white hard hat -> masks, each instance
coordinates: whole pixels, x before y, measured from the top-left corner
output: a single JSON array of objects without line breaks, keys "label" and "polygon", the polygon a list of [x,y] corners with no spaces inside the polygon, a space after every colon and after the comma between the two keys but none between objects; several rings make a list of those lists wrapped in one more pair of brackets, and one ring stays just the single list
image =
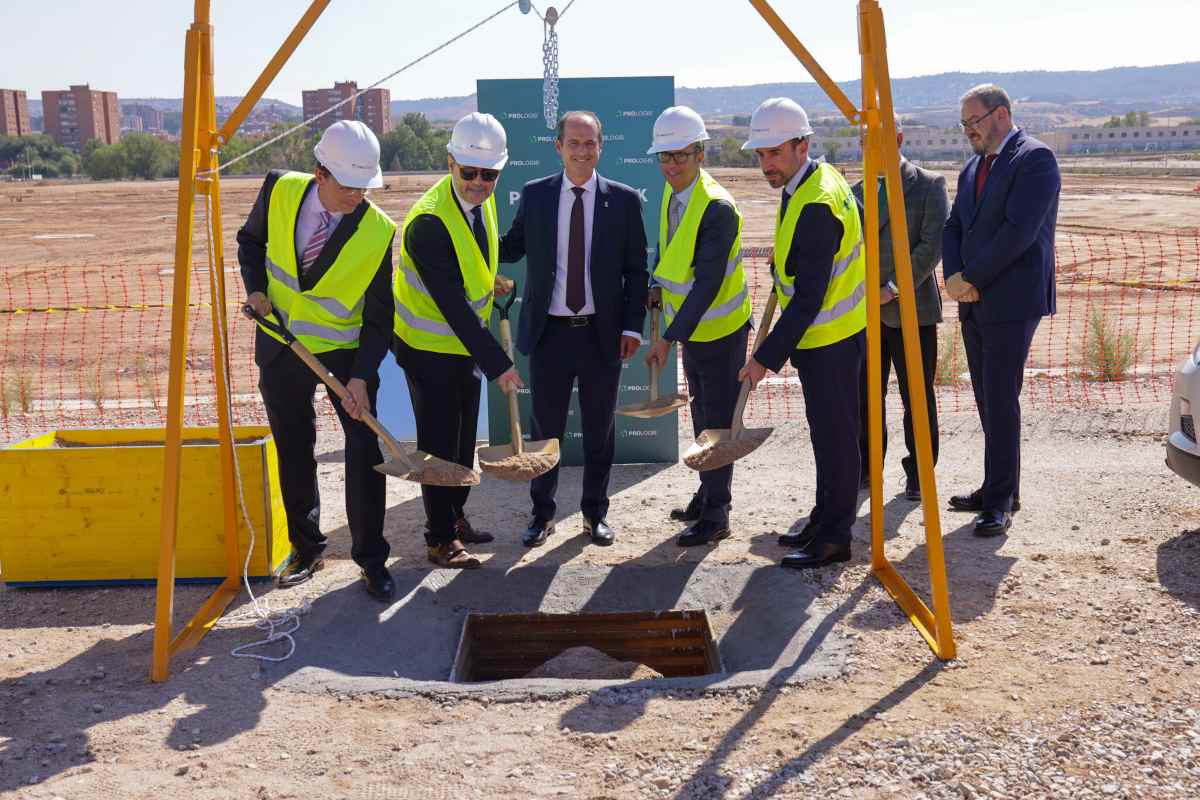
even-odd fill
[{"label": "white hard hat", "polygon": [[460,119],[453,128],[452,134],[446,149],[460,165],[488,169],[503,169],[508,160],[507,140],[505,130],[497,119],[489,114],[474,112]]},{"label": "white hard hat", "polygon": [[313,150],[318,163],[327,169],[342,186],[365,189],[382,187],[383,183],[379,161],[380,157],[380,146],[377,138],[367,125],[358,120],[341,120],[329,126]]},{"label": "white hard hat", "polygon": [[646,154],[651,154],[681,150],[696,142],[706,141],[711,138],[700,115],[695,111],[685,106],[675,106],[665,109],[654,122],[652,145]]},{"label": "white hard hat", "polygon": [[809,137],[813,132],[806,113],[802,107],[789,98],[771,98],[763,102],[752,115],[750,137],[741,149],[746,150],[777,147],[791,139]]}]

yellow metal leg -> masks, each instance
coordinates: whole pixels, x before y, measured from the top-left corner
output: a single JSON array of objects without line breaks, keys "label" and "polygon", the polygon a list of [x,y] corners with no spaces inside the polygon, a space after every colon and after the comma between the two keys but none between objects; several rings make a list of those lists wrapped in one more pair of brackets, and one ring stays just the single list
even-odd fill
[{"label": "yellow metal leg", "polygon": [[[939,658],[952,659],[955,653],[930,434],[923,371],[908,369],[910,397],[926,531],[926,544],[934,608],[931,612],[886,558],[880,478],[882,469],[882,389],[880,375],[878,194],[875,188],[879,177],[885,178],[889,217],[894,220],[905,219],[884,28],[882,12],[877,0],[860,0],[858,12],[863,94],[862,110],[856,109],[765,0],[748,0],[852,124],[865,125],[864,167],[865,243],[867,255],[869,471],[872,477],[871,512],[872,570]],[[903,224],[891,226],[906,362],[914,366],[921,362],[907,229]]]}]

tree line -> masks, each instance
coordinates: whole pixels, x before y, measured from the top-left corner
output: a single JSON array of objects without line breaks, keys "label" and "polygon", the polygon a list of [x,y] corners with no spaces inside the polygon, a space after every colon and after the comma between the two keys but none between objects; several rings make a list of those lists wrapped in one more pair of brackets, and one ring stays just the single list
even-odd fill
[{"label": "tree line", "polygon": [[[55,178],[82,174],[94,180],[152,179],[178,176],[179,145],[144,133],[128,133],[111,146],[90,139],[78,155],[43,134],[20,137],[0,136],[0,162],[12,162],[6,173],[15,177],[23,177],[29,172]],[[259,136],[234,136],[219,151],[221,164],[231,164],[222,173],[231,175],[263,173],[272,169],[291,169],[311,172],[315,167],[314,147],[320,136],[306,129],[299,130],[260,150],[250,153],[263,142],[280,135],[292,126],[288,123],[279,123]],[[380,141],[382,166],[385,170],[398,171],[434,170],[444,168],[449,131],[436,129],[422,113],[406,113]],[[251,154],[235,163],[230,163],[247,153]]]}]

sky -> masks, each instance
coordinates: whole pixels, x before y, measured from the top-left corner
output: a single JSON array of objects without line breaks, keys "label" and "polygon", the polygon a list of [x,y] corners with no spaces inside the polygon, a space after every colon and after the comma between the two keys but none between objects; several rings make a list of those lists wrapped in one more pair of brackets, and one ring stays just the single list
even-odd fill
[{"label": "sky", "polygon": [[[1195,0],[1052,0],[881,0],[889,43],[889,62],[893,78],[957,71],[1084,70],[1200,61],[1200,3]],[[714,86],[809,80],[808,76],[746,0],[576,0],[558,23],[560,76],[674,75],[677,86]],[[189,0],[58,1],[3,0],[5,37],[0,57],[0,87],[23,89],[36,99],[42,90],[83,83],[127,97],[179,97],[182,93],[182,45],[194,6]],[[356,80],[364,88],[501,9],[508,0],[333,0],[266,94],[299,106],[301,89],[331,86],[335,80]],[[534,14],[522,15],[515,4],[491,22],[385,84],[394,100],[471,94],[477,78],[541,77],[543,24]],[[243,95],[308,5],[307,0],[212,0],[217,95]],[[860,75],[855,0],[775,0],[771,3],[834,80],[852,80]]]}]

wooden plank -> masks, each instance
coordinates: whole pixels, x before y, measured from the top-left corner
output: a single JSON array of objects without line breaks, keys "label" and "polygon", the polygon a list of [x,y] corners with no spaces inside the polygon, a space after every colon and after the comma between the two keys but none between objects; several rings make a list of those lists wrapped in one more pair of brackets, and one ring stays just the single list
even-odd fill
[{"label": "wooden plank", "polygon": [[542,640],[521,640],[503,643],[497,642],[479,642],[472,640],[475,651],[482,655],[489,655],[493,653],[543,653],[548,652],[554,654],[574,646],[590,646],[608,653],[635,651],[705,650],[707,642],[703,636],[696,635],[683,637],[613,638],[600,641],[595,639],[585,640],[546,639]]},{"label": "wooden plank", "polygon": [[694,635],[704,630],[703,620],[688,624],[678,620],[646,620],[625,624],[610,622],[596,622],[582,621],[543,623],[521,623],[499,626],[482,623],[476,629],[476,638],[480,640],[496,639],[505,640],[516,638],[538,638],[569,635],[594,636],[628,635],[643,632],[654,635],[675,631],[675,635]]}]

